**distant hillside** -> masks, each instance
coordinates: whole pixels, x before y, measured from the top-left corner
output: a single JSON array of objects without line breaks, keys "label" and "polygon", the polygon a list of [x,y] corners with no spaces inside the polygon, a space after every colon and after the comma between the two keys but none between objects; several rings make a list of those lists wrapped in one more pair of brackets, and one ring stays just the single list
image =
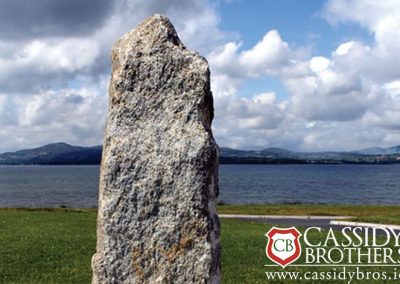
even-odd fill
[{"label": "distant hillside", "polygon": [[267,148],[263,150],[256,151],[252,150],[247,151],[221,147],[220,150],[220,162],[223,164],[342,164],[372,164],[395,163],[400,163],[400,146],[385,148],[370,148],[373,149],[381,149],[375,151],[366,149],[364,150],[348,152],[295,152],[280,148]]},{"label": "distant hillside", "polygon": [[368,155],[388,155],[399,154],[400,152],[400,145],[396,146],[386,148],[376,147],[368,148],[360,150],[354,151],[352,153]]},{"label": "distant hillside", "polygon": [[100,164],[101,158],[102,146],[88,147],[73,146],[65,143],[53,143],[41,147],[0,154],[0,164],[14,165],[25,164],[47,164],[51,165],[72,164],[94,164],[92,165]]},{"label": "distant hillside", "polygon": [[[253,150],[242,150],[220,147],[220,163],[223,164],[383,164],[400,163],[400,146],[386,148],[372,148],[349,152],[295,152],[280,148],[267,148],[259,151]],[[33,164],[46,165],[78,165],[82,164],[95,165],[100,164],[102,150],[102,146],[88,147],[73,146],[65,143],[55,143],[36,148],[0,154],[0,164],[5,165],[29,165]]]}]

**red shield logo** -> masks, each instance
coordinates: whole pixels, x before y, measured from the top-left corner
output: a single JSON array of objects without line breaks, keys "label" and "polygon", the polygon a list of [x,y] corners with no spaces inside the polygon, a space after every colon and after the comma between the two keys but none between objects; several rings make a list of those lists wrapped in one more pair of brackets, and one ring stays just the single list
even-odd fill
[{"label": "red shield logo", "polygon": [[301,248],[299,240],[301,233],[294,227],[287,228],[283,229],[274,227],[272,227],[266,235],[268,238],[268,243],[266,249],[266,253],[269,259],[281,266],[283,268],[297,260],[301,254]]}]

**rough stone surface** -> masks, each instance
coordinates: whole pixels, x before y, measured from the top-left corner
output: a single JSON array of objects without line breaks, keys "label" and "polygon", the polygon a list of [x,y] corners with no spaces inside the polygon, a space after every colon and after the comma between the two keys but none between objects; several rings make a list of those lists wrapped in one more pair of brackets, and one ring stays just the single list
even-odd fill
[{"label": "rough stone surface", "polygon": [[97,251],[92,260],[93,283],[220,283],[220,259],[219,226],[215,203],[218,192],[218,149],[211,132],[211,124],[213,117],[213,100],[210,88],[209,71],[207,61],[195,52],[187,50],[178,37],[174,28],[165,16],[155,15],[146,20],[115,43],[112,52],[112,76],[109,88],[109,108],[101,169],[97,240]]}]

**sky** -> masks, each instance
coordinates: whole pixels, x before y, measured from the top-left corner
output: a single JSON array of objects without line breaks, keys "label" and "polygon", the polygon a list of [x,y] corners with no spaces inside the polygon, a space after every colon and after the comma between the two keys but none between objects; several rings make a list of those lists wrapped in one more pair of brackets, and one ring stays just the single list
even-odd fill
[{"label": "sky", "polygon": [[214,136],[219,146],[243,149],[261,149],[271,147],[282,147],[297,151],[353,150],[376,146],[386,147],[400,144],[400,0],[315,0],[311,1],[285,0],[169,0],[85,0],[38,0],[34,1],[14,0],[0,0],[0,152],[30,148],[61,141],[76,145],[101,145],[107,112],[107,90],[110,74],[110,51],[113,43],[147,17],[155,13],[167,15],[175,26],[182,41],[188,48],[196,50],[208,59],[211,72],[211,86],[215,102]]}]

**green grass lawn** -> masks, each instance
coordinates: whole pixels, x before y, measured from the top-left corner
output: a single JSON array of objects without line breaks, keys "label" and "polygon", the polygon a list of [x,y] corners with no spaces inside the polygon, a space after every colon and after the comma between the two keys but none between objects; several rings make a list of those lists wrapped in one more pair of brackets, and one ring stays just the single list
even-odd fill
[{"label": "green grass lawn", "polygon": [[95,248],[95,239],[96,215],[95,211],[68,211],[62,210],[50,211],[0,210],[0,283],[90,283],[90,260]]},{"label": "green grass lawn", "polygon": [[[0,283],[90,283],[91,276],[90,261],[95,249],[95,234],[96,212],[92,210],[70,210],[66,209],[48,210],[30,210],[0,209]],[[222,266],[222,275],[223,283],[267,283],[264,264],[268,262],[265,253],[266,239],[265,234],[271,226],[259,223],[222,219],[221,224],[221,238],[223,251]],[[291,270],[304,271],[304,268],[294,268]],[[318,236],[314,234],[311,239],[317,240]],[[272,268],[278,271],[281,268]]]}]

